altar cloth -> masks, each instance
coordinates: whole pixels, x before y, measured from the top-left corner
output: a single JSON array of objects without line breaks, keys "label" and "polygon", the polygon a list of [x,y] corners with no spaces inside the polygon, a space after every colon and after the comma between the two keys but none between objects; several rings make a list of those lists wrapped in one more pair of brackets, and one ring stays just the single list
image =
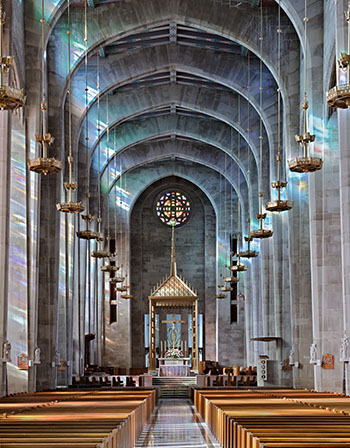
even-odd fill
[{"label": "altar cloth", "polygon": [[183,377],[190,376],[190,370],[189,366],[185,365],[161,365],[159,368],[159,376],[174,376]]}]

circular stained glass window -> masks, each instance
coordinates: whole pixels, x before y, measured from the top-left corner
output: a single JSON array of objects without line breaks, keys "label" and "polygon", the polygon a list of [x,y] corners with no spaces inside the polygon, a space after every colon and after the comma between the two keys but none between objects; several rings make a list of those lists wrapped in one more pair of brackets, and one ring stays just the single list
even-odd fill
[{"label": "circular stained glass window", "polygon": [[165,224],[171,226],[178,226],[183,224],[189,219],[191,211],[191,207],[190,202],[186,195],[176,190],[173,190],[168,192],[161,194],[156,203],[156,213],[160,220]]}]

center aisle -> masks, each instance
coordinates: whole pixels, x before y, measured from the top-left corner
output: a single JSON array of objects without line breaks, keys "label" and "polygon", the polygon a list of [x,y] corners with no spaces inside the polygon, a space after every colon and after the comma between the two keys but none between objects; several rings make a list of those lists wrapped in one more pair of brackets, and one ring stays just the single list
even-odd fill
[{"label": "center aisle", "polygon": [[160,399],[154,413],[151,418],[149,423],[144,428],[135,447],[176,447],[219,448],[220,445],[216,442],[205,423],[201,423],[200,418],[190,400],[182,399]]}]

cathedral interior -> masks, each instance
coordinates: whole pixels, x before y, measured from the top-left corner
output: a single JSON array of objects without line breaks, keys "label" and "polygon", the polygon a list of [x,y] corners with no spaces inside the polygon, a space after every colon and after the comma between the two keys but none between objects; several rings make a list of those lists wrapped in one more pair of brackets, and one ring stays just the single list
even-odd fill
[{"label": "cathedral interior", "polygon": [[[343,0],[1,0],[0,165],[0,301],[1,395],[66,388],[90,366],[146,372],[166,348],[178,346],[199,363],[209,360],[224,366],[256,366],[260,359],[269,359],[269,386],[350,393],[350,46],[350,2]],[[176,282],[197,300],[193,310],[172,301],[151,316],[149,302],[169,279],[172,269],[176,269]]]}]

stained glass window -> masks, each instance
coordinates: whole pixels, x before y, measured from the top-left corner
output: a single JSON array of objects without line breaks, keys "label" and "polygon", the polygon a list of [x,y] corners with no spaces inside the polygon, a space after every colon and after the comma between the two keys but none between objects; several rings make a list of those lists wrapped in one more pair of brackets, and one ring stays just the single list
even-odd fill
[{"label": "stained glass window", "polygon": [[171,226],[178,226],[186,222],[190,216],[191,210],[191,206],[189,200],[183,193],[173,190],[161,195],[159,199],[156,202],[156,211],[157,215],[164,224]]}]

